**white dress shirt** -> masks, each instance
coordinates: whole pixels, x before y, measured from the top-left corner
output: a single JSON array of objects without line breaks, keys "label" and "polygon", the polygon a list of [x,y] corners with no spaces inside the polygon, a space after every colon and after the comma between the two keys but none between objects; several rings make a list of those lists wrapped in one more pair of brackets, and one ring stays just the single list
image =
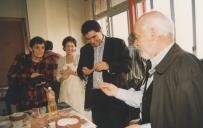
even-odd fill
[{"label": "white dress shirt", "polygon": [[[103,59],[103,55],[105,43],[105,37],[103,34],[103,38],[101,43],[98,47],[94,47],[94,65],[98,62],[102,61]],[[93,87],[94,89],[98,89],[99,87],[98,85],[103,82],[102,72],[94,71],[93,74]]]}]

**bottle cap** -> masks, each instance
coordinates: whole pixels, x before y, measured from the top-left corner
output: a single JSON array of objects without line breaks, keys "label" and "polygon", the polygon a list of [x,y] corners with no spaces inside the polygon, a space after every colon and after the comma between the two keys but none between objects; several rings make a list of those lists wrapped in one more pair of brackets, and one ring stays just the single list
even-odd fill
[{"label": "bottle cap", "polygon": [[53,88],[49,87],[48,86],[48,90],[51,90]]}]

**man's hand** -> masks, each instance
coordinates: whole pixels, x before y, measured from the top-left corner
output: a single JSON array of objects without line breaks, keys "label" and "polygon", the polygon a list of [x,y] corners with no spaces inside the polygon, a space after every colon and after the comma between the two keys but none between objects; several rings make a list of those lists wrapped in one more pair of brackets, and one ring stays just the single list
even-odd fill
[{"label": "man's hand", "polygon": [[134,125],[130,125],[125,128],[140,128],[140,125],[136,124],[132,124]]},{"label": "man's hand", "polygon": [[107,62],[101,61],[96,63],[94,69],[95,67],[95,71],[98,71],[107,70],[105,71],[109,70],[109,64],[108,66]]},{"label": "man's hand", "polygon": [[31,78],[32,78],[42,75],[38,73],[39,72],[35,72],[31,74]]},{"label": "man's hand", "polygon": [[103,84],[102,82],[99,86],[102,91],[107,95],[110,96],[116,96],[117,94],[118,89],[115,85],[108,83],[103,82]]},{"label": "man's hand", "polygon": [[94,70],[94,68],[92,69],[86,68],[88,67],[83,67],[82,70],[83,74],[86,76],[90,75]]}]

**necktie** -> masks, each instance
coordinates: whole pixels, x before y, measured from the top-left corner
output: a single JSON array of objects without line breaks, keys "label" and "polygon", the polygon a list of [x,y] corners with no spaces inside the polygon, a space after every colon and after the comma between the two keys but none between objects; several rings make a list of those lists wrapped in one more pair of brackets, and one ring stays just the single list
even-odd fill
[{"label": "necktie", "polygon": [[146,70],[147,72],[151,69],[152,65],[150,60],[147,60],[146,63]]},{"label": "necktie", "polygon": [[147,60],[146,63],[146,76],[145,80],[144,93],[146,92],[147,84],[148,79],[150,75],[149,72],[150,68],[151,70],[152,65],[150,60]]},{"label": "necktie", "polygon": [[147,87],[148,78],[151,77],[149,73],[149,71],[151,68],[151,64],[150,60],[147,60],[146,65],[146,77],[145,82],[144,91],[142,99],[142,119],[141,123],[149,123],[150,121],[150,110],[151,102],[152,94],[153,86],[153,82],[151,83],[148,89],[146,89]]}]

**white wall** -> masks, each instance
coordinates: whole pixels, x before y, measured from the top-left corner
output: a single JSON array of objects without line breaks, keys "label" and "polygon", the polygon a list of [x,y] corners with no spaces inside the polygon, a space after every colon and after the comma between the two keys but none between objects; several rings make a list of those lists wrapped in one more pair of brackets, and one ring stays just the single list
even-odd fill
[{"label": "white wall", "polygon": [[[28,16],[29,26],[30,36],[31,38],[35,36],[41,36],[46,39],[53,41],[54,45],[54,51],[59,53],[63,55],[65,54],[63,50],[62,49],[62,42],[65,37],[70,35],[74,37],[75,37],[78,42],[78,45],[77,52],[79,52],[80,47],[83,46],[82,39],[81,31],[80,31],[82,23],[86,20],[84,19],[89,19],[91,16],[89,12],[91,11],[90,8],[90,0],[59,0],[47,0],[26,0],[27,2],[27,6]],[[80,6],[83,5],[85,6]]]},{"label": "white wall", "polygon": [[30,38],[32,38],[36,36],[40,36],[46,39],[47,39],[48,35],[47,26],[47,21],[45,5],[45,0],[26,0],[27,2],[27,8],[28,18],[29,26]]},{"label": "white wall", "polygon": [[[78,42],[77,46],[77,50],[79,53],[79,48],[83,45],[82,40],[81,27],[85,18],[84,15],[83,11],[84,11],[81,5],[84,5],[80,2],[83,2],[83,0],[70,0],[69,3],[69,9],[68,7],[69,11],[68,9],[69,13],[69,18],[68,16],[69,20],[70,34],[71,35],[76,38],[77,42]],[[80,12],[80,14],[77,13]]]},{"label": "white wall", "polygon": [[54,48],[53,50],[59,53],[64,54],[64,51],[62,49],[62,44],[61,44],[64,38],[65,37],[69,35],[69,29],[70,29],[68,25],[69,25],[68,14],[68,1],[66,0],[60,0],[60,2],[57,1],[59,0],[46,0],[46,7],[47,25],[47,39],[52,40],[54,44]]}]

